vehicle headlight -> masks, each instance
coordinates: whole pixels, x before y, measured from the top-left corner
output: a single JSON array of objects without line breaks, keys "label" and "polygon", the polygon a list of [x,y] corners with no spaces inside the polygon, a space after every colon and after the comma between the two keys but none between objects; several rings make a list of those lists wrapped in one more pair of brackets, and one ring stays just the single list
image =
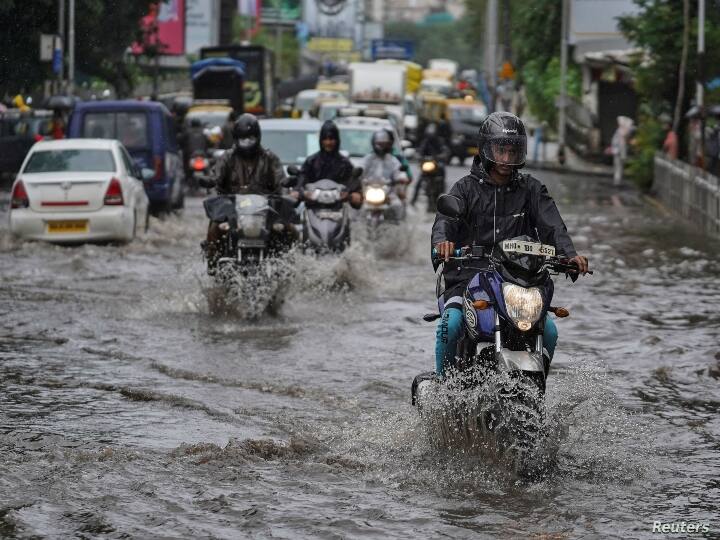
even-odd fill
[{"label": "vehicle headlight", "polygon": [[245,237],[252,238],[256,238],[261,236],[265,225],[265,216],[261,215],[241,215],[238,219],[238,228],[242,230]]},{"label": "vehicle headlight", "polygon": [[431,161],[427,161],[422,164],[422,171],[428,173],[433,172],[436,168],[436,164]]},{"label": "vehicle headlight", "polygon": [[538,287],[525,288],[511,283],[503,283],[502,289],[505,303],[508,315],[520,331],[528,331],[540,317],[543,305],[542,296]]},{"label": "vehicle headlight", "polygon": [[385,202],[386,197],[385,191],[381,188],[370,187],[366,190],[365,195],[365,199],[368,203],[375,204],[381,204]]}]

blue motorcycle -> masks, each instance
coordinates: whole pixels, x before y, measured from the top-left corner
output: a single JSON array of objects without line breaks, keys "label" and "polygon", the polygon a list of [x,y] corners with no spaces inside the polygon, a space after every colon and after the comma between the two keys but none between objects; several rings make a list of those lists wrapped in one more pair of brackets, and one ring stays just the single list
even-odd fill
[{"label": "blue motorcycle", "polygon": [[[577,266],[555,257],[555,248],[525,236],[499,242],[491,248],[472,246],[457,249],[451,258],[460,268],[477,271],[465,289],[463,297],[463,334],[458,342],[454,364],[446,370],[446,378],[440,379],[434,372],[418,375],[412,383],[412,402],[423,415],[431,417],[438,411],[444,419],[451,418],[454,425],[445,427],[445,432],[462,436],[462,443],[472,445],[489,443],[503,453],[509,452],[518,472],[527,471],[530,459],[538,443],[544,422],[544,394],[551,360],[542,343],[548,312],[562,318],[570,315],[566,308],[552,306],[554,287],[551,275],[565,274],[575,281],[578,276]],[[438,267],[436,292],[438,299],[439,314],[427,314],[424,319],[429,322],[441,318],[443,311],[443,261],[434,250],[433,256]],[[438,200],[439,211],[448,217],[459,219],[459,211],[451,196],[445,195]],[[453,396],[453,403],[448,404],[448,395]],[[453,414],[448,415],[448,405]],[[444,392],[445,398],[437,399]]]}]

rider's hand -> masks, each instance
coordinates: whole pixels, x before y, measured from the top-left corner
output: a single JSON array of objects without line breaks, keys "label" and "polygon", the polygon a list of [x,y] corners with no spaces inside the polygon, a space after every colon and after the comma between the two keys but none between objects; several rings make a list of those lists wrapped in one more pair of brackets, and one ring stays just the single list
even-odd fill
[{"label": "rider's hand", "polygon": [[290,196],[295,199],[298,200],[300,200],[300,194],[298,191],[294,191],[294,190],[290,192]]},{"label": "rider's hand", "polygon": [[358,206],[362,204],[363,197],[361,193],[357,192],[354,192],[350,194],[350,204],[356,206]]},{"label": "rider's hand", "polygon": [[588,273],[589,267],[589,262],[587,258],[583,256],[577,255],[569,260],[570,263],[575,263],[578,267],[578,271],[584,275]]},{"label": "rider's hand", "polygon": [[448,259],[454,254],[454,250],[455,246],[454,242],[444,241],[444,242],[437,243],[435,247],[441,257],[443,257],[446,262],[450,260]]}]

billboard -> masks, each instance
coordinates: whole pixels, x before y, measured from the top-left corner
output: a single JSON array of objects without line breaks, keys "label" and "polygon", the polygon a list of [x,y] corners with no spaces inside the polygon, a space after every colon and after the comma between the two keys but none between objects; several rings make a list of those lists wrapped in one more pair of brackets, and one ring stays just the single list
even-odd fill
[{"label": "billboard", "polygon": [[270,22],[294,22],[300,20],[302,13],[302,4],[301,0],[261,0],[261,17],[263,21]]},{"label": "billboard", "polygon": [[[160,53],[164,55],[185,55],[185,0],[164,0],[156,4],[152,4],[148,14],[140,20],[140,26],[145,34],[145,43],[149,45],[159,44]],[[143,43],[134,43],[131,47],[133,54],[144,54]]]},{"label": "billboard", "polygon": [[186,4],[185,13],[185,52],[188,54],[193,54],[198,52],[201,47],[214,46],[219,44],[220,4],[220,0],[185,0]]}]

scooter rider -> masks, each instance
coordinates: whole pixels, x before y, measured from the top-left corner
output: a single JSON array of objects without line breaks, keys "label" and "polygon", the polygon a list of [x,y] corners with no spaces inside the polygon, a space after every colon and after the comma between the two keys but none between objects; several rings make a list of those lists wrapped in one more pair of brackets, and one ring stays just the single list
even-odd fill
[{"label": "scooter rider", "polygon": [[[246,194],[278,195],[281,191],[281,185],[285,175],[281,162],[275,154],[261,146],[261,128],[255,115],[245,113],[236,120],[232,131],[234,146],[219,158],[213,170],[218,195]],[[216,266],[219,252],[218,247],[224,233],[220,229],[218,223],[210,222],[207,235],[208,274],[213,274]],[[292,215],[293,209],[280,211],[283,218],[288,211]]]},{"label": "scooter rider", "polygon": [[[470,269],[462,270],[450,260],[456,246],[475,245],[484,246],[489,254],[497,242],[525,234],[556,247],[558,255],[576,263],[580,272],[584,274],[588,272],[588,260],[577,253],[555,204],[544,185],[530,174],[521,174],[518,170],[525,165],[527,140],[524,125],[520,119],[508,112],[496,112],[488,116],[479,129],[478,154],[475,158],[469,174],[454,184],[449,193],[460,199],[464,212],[462,220],[453,221],[438,213],[432,231],[432,245],[445,260],[444,274],[446,286],[443,300],[445,309],[437,327],[436,342],[436,373],[442,377],[445,367],[453,363],[457,343],[462,333],[462,319],[463,291],[477,270]],[[545,327],[544,343],[548,356],[552,358],[557,340],[557,327],[548,316]]]},{"label": "scooter rider", "polygon": [[322,125],[319,136],[320,150],[314,154],[308,156],[302,166],[298,180],[298,186],[300,190],[307,184],[324,179],[329,179],[345,186],[348,190],[350,205],[358,209],[362,204],[362,187],[359,179],[353,177],[353,166],[349,159],[340,153],[340,134],[336,125],[332,120],[328,120]]},{"label": "scooter rider", "polygon": [[[443,163],[448,159],[449,153],[449,149],[444,142],[443,138],[439,136],[437,126],[434,122],[430,122],[426,127],[424,131],[423,139],[420,145],[417,149],[417,154],[421,159],[427,156],[431,157],[441,163]],[[423,183],[420,178],[414,187],[411,204],[413,207],[416,203]]]},{"label": "scooter rider", "polygon": [[386,130],[382,129],[375,132],[372,136],[372,144],[373,152],[365,156],[363,161],[364,179],[371,181],[381,181],[390,184],[392,189],[390,193],[389,202],[396,219],[400,219],[404,214],[403,202],[405,198],[405,187],[409,180],[400,163],[391,153],[392,139]]}]

